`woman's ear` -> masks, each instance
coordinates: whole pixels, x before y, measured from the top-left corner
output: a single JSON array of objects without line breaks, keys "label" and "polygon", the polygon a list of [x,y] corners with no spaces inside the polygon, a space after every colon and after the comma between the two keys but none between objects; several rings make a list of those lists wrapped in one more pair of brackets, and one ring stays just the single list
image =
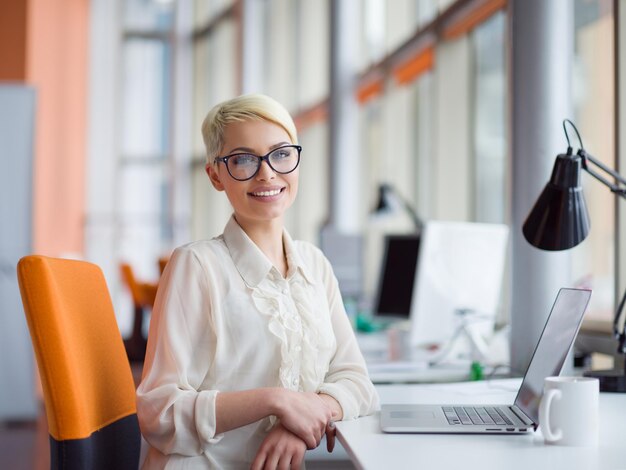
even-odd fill
[{"label": "woman's ear", "polygon": [[216,167],[210,163],[205,164],[205,170],[211,182],[215,189],[219,191],[223,191],[224,187],[216,170]]}]

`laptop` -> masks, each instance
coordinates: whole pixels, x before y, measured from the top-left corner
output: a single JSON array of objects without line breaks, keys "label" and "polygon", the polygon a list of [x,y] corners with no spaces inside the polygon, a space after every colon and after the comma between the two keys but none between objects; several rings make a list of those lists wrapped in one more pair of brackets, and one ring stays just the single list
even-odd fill
[{"label": "laptop", "polygon": [[558,293],[513,405],[438,405],[390,404],[381,406],[380,419],[382,431],[388,433],[478,433],[517,434],[535,431],[538,426],[538,411],[545,377],[559,375],[567,355],[578,332],[592,292],[586,289],[561,288]]}]

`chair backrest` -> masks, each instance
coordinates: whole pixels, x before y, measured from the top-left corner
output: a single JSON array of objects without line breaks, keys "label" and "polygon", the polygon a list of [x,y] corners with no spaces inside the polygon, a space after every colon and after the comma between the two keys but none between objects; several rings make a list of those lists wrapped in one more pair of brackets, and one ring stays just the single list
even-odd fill
[{"label": "chair backrest", "polygon": [[132,267],[127,263],[120,263],[120,271],[122,279],[130,291],[133,302],[136,306],[144,304],[143,294],[141,288],[134,275]]},{"label": "chair backrest", "polygon": [[130,264],[122,262],[119,266],[122,279],[130,291],[133,302],[136,307],[145,307],[152,308],[155,300],[158,284],[143,282],[138,281]]},{"label": "chair backrest", "polygon": [[137,469],[139,461],[140,434],[136,413],[134,382],[103,273],[96,265],[81,261],[59,259],[33,255],[22,258],[18,264],[18,281],[41,379],[50,436],[52,468],[85,469]]}]

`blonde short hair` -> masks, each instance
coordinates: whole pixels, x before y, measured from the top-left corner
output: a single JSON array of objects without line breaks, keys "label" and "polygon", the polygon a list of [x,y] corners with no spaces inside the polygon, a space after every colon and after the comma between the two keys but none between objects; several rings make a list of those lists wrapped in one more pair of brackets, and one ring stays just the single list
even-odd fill
[{"label": "blonde short hair", "polygon": [[264,120],[279,125],[287,132],[293,144],[297,144],[297,131],[292,118],[287,110],[275,100],[263,94],[246,94],[218,104],[209,111],[202,124],[202,134],[206,150],[207,163],[212,164],[223,147],[224,139],[224,129],[229,123],[250,120]]}]

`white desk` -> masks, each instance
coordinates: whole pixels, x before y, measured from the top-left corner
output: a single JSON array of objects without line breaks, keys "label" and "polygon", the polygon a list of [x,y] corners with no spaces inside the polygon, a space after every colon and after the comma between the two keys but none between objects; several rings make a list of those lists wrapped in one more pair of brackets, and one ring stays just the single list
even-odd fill
[{"label": "white desk", "polygon": [[[389,469],[438,469],[517,470],[542,469],[559,470],[563,469],[600,470],[626,469],[626,394],[600,394],[600,443],[598,448],[580,448],[545,445],[540,431],[529,435],[455,435],[385,434],[380,431],[378,414],[351,421],[337,422],[338,438],[357,468],[370,470]],[[377,385],[382,403],[483,403],[512,404],[521,379],[501,379],[488,382],[476,382],[453,384],[393,385]]]},{"label": "white desk", "polygon": [[371,381],[375,384],[393,384],[440,383],[466,381],[470,380],[470,363],[450,364],[444,364],[430,367],[425,364],[413,363],[406,361],[400,361],[378,364],[368,364],[368,371]]}]

